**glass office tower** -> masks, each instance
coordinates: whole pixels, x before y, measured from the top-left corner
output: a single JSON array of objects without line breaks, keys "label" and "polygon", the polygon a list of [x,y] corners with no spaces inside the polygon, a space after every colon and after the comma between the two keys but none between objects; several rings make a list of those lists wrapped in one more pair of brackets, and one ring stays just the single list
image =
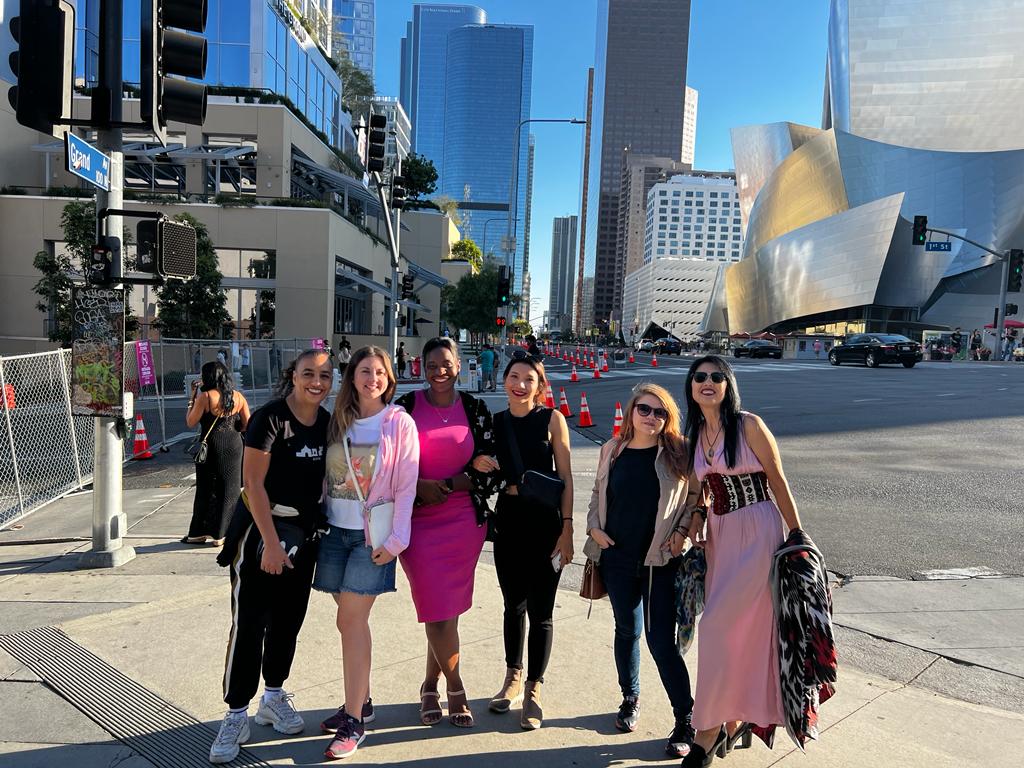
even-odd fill
[{"label": "glass office tower", "polygon": [[[466,25],[448,33],[446,76],[444,85],[442,162],[439,168],[439,191],[459,203],[463,220],[463,235],[483,245],[484,228],[489,220],[508,216],[508,202],[512,199],[512,217],[515,221],[515,251],[511,261],[514,272],[514,293],[521,293],[524,267],[525,229],[529,182],[529,126],[521,126],[516,155],[516,135],[521,122],[530,117],[532,78],[533,27],[513,25]],[[505,221],[490,222],[488,249],[504,255],[499,245],[508,230]],[[519,183],[510,184],[514,173]]]},{"label": "glass office tower", "polygon": [[372,77],[374,76],[375,58],[375,0],[333,0],[332,11],[333,20],[332,55],[336,58],[341,57],[341,48],[345,49],[354,64]]}]

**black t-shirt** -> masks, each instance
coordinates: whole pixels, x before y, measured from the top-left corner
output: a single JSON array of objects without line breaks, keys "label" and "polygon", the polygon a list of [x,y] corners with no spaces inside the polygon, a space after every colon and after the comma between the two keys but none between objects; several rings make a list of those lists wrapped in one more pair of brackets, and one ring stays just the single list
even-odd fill
[{"label": "black t-shirt", "polygon": [[617,556],[642,563],[653,539],[660,496],[660,485],[655,465],[659,446],[649,448],[639,449],[626,448],[615,461],[610,474],[607,491],[608,501],[605,532],[613,541]]},{"label": "black t-shirt", "polygon": [[314,426],[306,426],[295,417],[285,399],[276,399],[253,412],[247,428],[245,445],[270,454],[270,462],[264,483],[271,504],[282,504],[299,510],[302,523],[310,527],[320,520],[320,501],[325,470],[325,452],[330,415],[324,408],[319,408]]}]

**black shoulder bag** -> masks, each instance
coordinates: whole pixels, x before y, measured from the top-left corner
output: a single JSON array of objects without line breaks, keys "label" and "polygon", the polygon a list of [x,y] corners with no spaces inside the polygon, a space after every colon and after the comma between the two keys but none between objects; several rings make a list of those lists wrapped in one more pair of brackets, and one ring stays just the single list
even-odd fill
[{"label": "black shoulder bag", "polygon": [[519,448],[513,427],[511,413],[505,410],[505,420],[508,444],[513,462],[516,477],[521,478],[517,484],[518,495],[526,500],[553,511],[558,518],[557,522],[561,527],[561,502],[562,494],[565,488],[565,483],[561,478],[535,470],[524,470]]}]

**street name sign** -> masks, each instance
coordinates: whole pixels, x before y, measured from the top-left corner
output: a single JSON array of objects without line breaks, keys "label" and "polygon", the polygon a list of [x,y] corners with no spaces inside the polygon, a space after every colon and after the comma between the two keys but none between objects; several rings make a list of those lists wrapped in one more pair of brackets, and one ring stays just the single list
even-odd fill
[{"label": "street name sign", "polygon": [[926,251],[951,252],[951,241],[930,241],[926,243]]},{"label": "street name sign", "polygon": [[81,178],[104,191],[110,191],[110,158],[82,139],[69,132],[65,133],[66,159],[66,168],[68,172]]}]

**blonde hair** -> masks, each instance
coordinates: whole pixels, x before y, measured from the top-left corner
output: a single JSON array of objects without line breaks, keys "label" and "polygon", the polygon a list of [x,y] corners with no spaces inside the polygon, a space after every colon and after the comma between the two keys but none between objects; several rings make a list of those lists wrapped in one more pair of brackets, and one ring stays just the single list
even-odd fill
[{"label": "blonde hair", "polygon": [[386,351],[376,346],[364,346],[355,351],[345,370],[335,404],[333,413],[328,430],[328,441],[332,443],[342,439],[355,419],[360,416],[358,398],[355,390],[354,377],[361,362],[370,357],[380,358],[387,376],[388,386],[380,398],[385,405],[390,404],[396,390],[397,382],[390,359]]},{"label": "blonde hair", "polygon": [[681,431],[681,415],[677,404],[667,389],[654,383],[644,382],[634,387],[632,396],[627,404],[619,439],[622,444],[628,444],[634,436],[634,429],[632,415],[635,405],[642,396],[649,395],[655,397],[669,414],[658,437],[666,457],[669,468],[677,478],[685,478],[688,474],[688,454],[687,445]]}]

